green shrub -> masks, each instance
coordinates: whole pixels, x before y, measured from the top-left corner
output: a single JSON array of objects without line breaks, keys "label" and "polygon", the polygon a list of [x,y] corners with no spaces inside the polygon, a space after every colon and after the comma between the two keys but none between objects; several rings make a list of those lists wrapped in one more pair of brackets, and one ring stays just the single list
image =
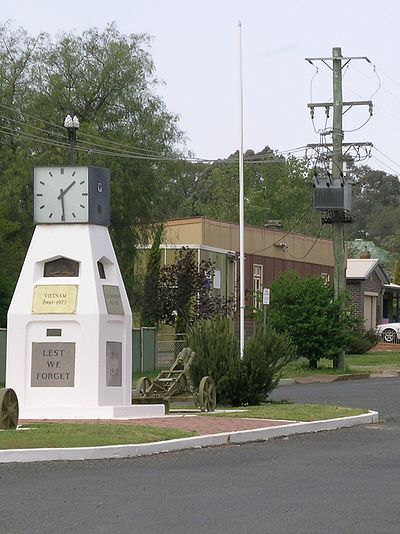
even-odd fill
[{"label": "green shrub", "polygon": [[346,352],[350,354],[363,354],[370,350],[373,346],[377,344],[380,338],[375,332],[374,330],[367,330],[361,329],[353,332],[349,333],[346,348]]},{"label": "green shrub", "polygon": [[223,404],[240,404],[241,376],[241,367],[239,355],[239,345],[237,337],[229,331],[229,324],[228,320],[220,319],[205,321],[200,321],[194,324],[190,331],[188,338],[188,346],[194,351],[196,355],[190,369],[193,385],[197,388],[203,376],[211,376],[216,383],[217,395],[217,402]]},{"label": "green shrub", "polygon": [[210,375],[215,381],[217,390],[217,402],[221,404],[239,405],[248,404],[258,404],[267,399],[268,394],[277,386],[283,367],[296,358],[294,346],[288,334],[281,334],[270,328],[265,333],[258,327],[255,336],[247,340],[243,359],[240,359],[239,343],[237,337],[229,331],[229,324],[227,320],[218,319],[216,320],[196,323],[189,334],[188,344],[194,351],[196,355],[191,367],[191,376],[194,386],[198,387],[202,376]]},{"label": "green shrub", "polygon": [[244,371],[243,374],[245,378],[245,388],[242,392],[244,402],[248,404],[255,405],[267,400],[269,393],[277,386],[284,367],[297,358],[296,349],[289,335],[285,333],[280,333],[269,327],[265,332],[259,326],[255,335],[247,341],[245,348],[244,357],[242,363]]}]

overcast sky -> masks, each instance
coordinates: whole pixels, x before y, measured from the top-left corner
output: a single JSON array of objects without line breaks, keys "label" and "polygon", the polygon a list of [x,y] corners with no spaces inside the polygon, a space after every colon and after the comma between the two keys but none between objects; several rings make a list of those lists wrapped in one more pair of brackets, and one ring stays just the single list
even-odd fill
[{"label": "overcast sky", "polygon": [[[62,3],[51,0],[3,0],[0,13],[2,23],[10,18],[33,34],[43,31],[53,34],[63,31],[81,31],[91,26],[102,28],[114,20],[122,33],[147,33],[153,37],[151,51],[159,78],[166,83],[158,89],[169,110],[180,115],[180,125],[188,137],[187,146],[197,157],[208,158],[226,157],[237,149],[239,144],[239,115],[238,20],[242,23],[244,106],[244,146],[258,151],[267,145],[278,151],[295,148],[319,141],[308,112],[307,102],[328,102],[332,95],[331,71],[320,62],[317,76],[315,67],[305,61],[304,57],[330,57],[333,47],[341,47],[343,56],[367,56],[373,64],[360,60],[351,61],[344,73],[344,100],[370,99],[380,85],[380,90],[373,96],[374,114],[366,126],[355,132],[345,134],[345,142],[370,141],[376,146],[367,164],[393,174],[400,173],[400,70],[399,47],[400,2],[396,0],[337,0],[333,2],[317,0],[176,0],[71,0]],[[356,129],[368,119],[368,109],[364,107],[350,109],[344,116],[344,130]],[[319,109],[316,113],[314,125],[317,131],[325,126],[324,112]]]}]

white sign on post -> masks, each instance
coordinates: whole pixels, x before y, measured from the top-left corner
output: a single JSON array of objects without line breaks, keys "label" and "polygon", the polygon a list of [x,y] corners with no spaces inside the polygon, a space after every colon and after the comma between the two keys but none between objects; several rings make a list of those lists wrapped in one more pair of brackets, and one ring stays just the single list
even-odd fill
[{"label": "white sign on post", "polygon": [[268,288],[264,288],[263,291],[263,305],[269,305],[270,303],[270,289]]}]

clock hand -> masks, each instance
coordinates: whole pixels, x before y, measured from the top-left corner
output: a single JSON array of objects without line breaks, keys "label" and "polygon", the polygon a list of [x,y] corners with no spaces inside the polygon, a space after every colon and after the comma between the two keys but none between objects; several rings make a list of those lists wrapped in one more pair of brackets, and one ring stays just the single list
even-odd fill
[{"label": "clock hand", "polygon": [[60,193],[60,195],[56,198],[59,200],[74,186],[76,182],[75,180],[68,185],[66,189],[62,190],[61,188]]},{"label": "clock hand", "polygon": [[64,192],[63,189],[60,189],[60,195],[56,198],[60,200],[61,200],[61,207],[62,211],[61,216],[61,220],[64,221],[65,219],[64,199],[65,190]]}]

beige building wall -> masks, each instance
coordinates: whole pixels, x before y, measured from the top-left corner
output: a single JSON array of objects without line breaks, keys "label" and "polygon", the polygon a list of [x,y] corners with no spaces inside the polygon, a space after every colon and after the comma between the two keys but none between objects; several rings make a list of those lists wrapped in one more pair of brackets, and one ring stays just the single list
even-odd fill
[{"label": "beige building wall", "polygon": [[[288,259],[301,261],[306,254],[305,262],[309,263],[330,266],[334,265],[332,241],[321,239],[315,241],[315,237],[249,226],[245,226],[245,253],[279,259]],[[239,251],[239,224],[228,223],[202,217],[195,217],[168,221],[165,226],[164,243],[168,246],[182,246],[186,244],[196,244],[227,251]],[[280,244],[285,245],[284,247],[277,246]]]}]

